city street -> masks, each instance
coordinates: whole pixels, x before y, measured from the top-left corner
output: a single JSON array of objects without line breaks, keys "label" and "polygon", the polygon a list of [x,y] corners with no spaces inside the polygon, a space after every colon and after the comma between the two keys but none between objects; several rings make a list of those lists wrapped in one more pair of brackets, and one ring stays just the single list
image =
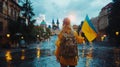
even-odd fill
[{"label": "city street", "polygon": [[[59,47],[59,46],[56,47],[55,43],[58,36],[60,41],[56,41],[58,46],[60,43],[60,50],[58,50],[58,57],[60,54],[60,59],[61,63],[66,65],[68,64],[62,61],[65,61],[71,64],[68,65],[77,64],[73,62],[77,60],[75,59],[61,59],[61,57],[69,56],[72,57],[77,55],[79,57],[78,64],[74,67],[120,67],[120,22],[119,24],[120,18],[120,0],[38,0],[0,0],[0,67],[61,67],[60,64],[56,58],[55,53],[56,48]],[[78,43],[79,42],[84,42],[81,44],[77,44],[78,50],[77,52],[76,48],[76,39]],[[76,30],[76,33],[72,32]],[[77,38],[72,38],[75,36]],[[64,51],[60,53],[59,51]],[[66,53],[70,53],[71,54],[66,54]],[[83,37],[78,37],[81,36]],[[62,38],[65,37],[67,38]],[[73,49],[75,50],[70,50]]]},{"label": "city street", "polygon": [[[28,47],[26,48],[22,48],[10,49],[8,50],[4,49],[0,50],[0,67],[60,67],[60,66],[55,57],[54,52],[55,48],[55,44],[54,44],[57,37],[58,36],[53,36],[48,40],[44,41],[40,43],[32,44]],[[78,45],[79,49],[79,61],[77,67],[120,67],[120,49],[116,47],[110,47],[109,44],[105,43],[95,43],[88,45],[89,44],[84,44]]]}]

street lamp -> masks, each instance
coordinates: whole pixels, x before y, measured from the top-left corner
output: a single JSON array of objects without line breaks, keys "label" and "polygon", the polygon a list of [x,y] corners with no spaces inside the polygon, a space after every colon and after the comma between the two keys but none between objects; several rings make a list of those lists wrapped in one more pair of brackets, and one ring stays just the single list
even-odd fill
[{"label": "street lamp", "polygon": [[24,39],[23,35],[21,38],[22,39]]},{"label": "street lamp", "polygon": [[117,32],[115,32],[116,35],[120,35],[119,34],[118,30]]},{"label": "street lamp", "polygon": [[6,35],[9,39],[10,35],[10,34],[6,34]]},{"label": "street lamp", "polygon": [[39,38],[39,35],[36,36]]},{"label": "street lamp", "polygon": [[104,36],[102,36],[101,39],[102,42],[104,40]]},{"label": "street lamp", "polygon": [[106,37],[108,35],[105,34],[102,36]]},{"label": "street lamp", "polygon": [[102,37],[101,35],[101,41],[104,41],[107,36],[105,33]]}]

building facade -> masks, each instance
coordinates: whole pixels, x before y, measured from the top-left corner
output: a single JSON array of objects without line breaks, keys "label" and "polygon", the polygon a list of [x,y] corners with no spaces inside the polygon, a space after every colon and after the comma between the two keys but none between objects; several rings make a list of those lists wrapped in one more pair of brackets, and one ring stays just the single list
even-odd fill
[{"label": "building facade", "polygon": [[112,3],[107,4],[105,7],[102,8],[100,13],[99,14],[98,19],[99,17],[98,22],[98,30],[104,30],[109,24],[108,19],[108,15],[111,13]]},{"label": "building facade", "polygon": [[42,20],[41,24],[40,22],[40,27],[46,28],[47,26],[46,22],[44,21],[46,20]]},{"label": "building facade", "polygon": [[101,36],[102,37],[107,34],[106,33],[105,31],[108,25],[109,25],[109,21],[107,20],[109,20],[108,15],[111,13],[112,3],[110,3],[108,4],[102,8],[99,14],[100,15],[96,17],[91,19],[91,20],[96,28],[98,32],[98,40],[101,40]]},{"label": "building facade", "polygon": [[46,31],[47,25],[45,21],[46,20],[42,20],[41,25],[40,23],[40,27],[42,27],[45,33]]},{"label": "building facade", "polygon": [[3,39],[6,35],[8,32],[9,34],[8,25],[10,22],[11,21],[16,21],[19,16],[21,8],[18,4],[18,0],[0,0],[0,39]]},{"label": "building facade", "polygon": [[59,20],[57,18],[56,24],[53,18],[52,23],[52,27],[51,31],[52,35],[56,35],[59,34],[60,30],[59,27],[60,29],[59,24]]}]

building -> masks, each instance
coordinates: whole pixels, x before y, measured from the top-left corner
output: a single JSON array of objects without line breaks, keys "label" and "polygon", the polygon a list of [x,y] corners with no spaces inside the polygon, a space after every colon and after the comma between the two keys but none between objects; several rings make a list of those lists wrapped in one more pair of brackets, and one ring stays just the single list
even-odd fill
[{"label": "building", "polygon": [[60,30],[59,27],[60,29],[59,24],[59,20],[57,18],[56,25],[54,20],[53,18],[52,23],[52,30],[51,28],[52,35],[54,35],[59,34]]},{"label": "building", "polygon": [[75,31],[79,30],[78,29],[78,25],[73,25],[74,32]]},{"label": "building", "polygon": [[100,15],[96,17],[91,19],[92,22],[96,28],[98,32],[98,40],[101,40],[101,36],[102,37],[107,34],[106,33],[105,31],[107,27],[109,24],[108,19],[109,21],[108,15],[111,13],[112,3],[110,3],[108,4],[102,8],[99,14]]},{"label": "building", "polygon": [[98,22],[98,30],[104,30],[109,24],[108,20],[108,16],[111,12],[112,3],[107,4],[105,7],[102,8],[100,13],[99,14],[98,19],[99,17]]},{"label": "building", "polygon": [[52,29],[54,30],[59,29],[59,20],[57,19],[56,25],[53,18],[52,23]]},{"label": "building", "polygon": [[40,27],[46,28],[47,26],[46,22],[44,21],[46,20],[42,20],[41,24],[40,22]]},{"label": "building", "polygon": [[0,0],[0,41],[5,38],[7,33],[9,33],[8,26],[8,24],[12,21],[16,21],[19,16],[21,8],[18,4],[18,0]]},{"label": "building", "polygon": [[46,31],[47,25],[45,21],[46,20],[43,20],[40,25],[40,28],[41,26],[44,30],[45,33]]}]

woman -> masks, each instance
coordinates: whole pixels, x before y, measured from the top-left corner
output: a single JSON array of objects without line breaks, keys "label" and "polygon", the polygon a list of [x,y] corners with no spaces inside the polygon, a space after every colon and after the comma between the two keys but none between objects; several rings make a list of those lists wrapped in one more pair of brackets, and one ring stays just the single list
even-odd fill
[{"label": "woman", "polygon": [[73,32],[74,35],[77,41],[77,43],[82,43],[84,40],[84,38],[80,36],[78,36],[77,32],[73,31],[73,30],[70,23],[70,19],[69,18],[65,18],[63,21],[63,27],[61,31],[58,36],[58,38],[56,42],[56,46],[57,46],[55,53],[57,59],[60,63],[61,67],[67,67],[67,66],[71,67],[75,67],[76,66],[78,61],[78,57],[71,58],[67,59],[60,56],[60,46],[61,40],[63,36],[62,34],[66,32],[66,33],[70,34],[68,33]]}]

